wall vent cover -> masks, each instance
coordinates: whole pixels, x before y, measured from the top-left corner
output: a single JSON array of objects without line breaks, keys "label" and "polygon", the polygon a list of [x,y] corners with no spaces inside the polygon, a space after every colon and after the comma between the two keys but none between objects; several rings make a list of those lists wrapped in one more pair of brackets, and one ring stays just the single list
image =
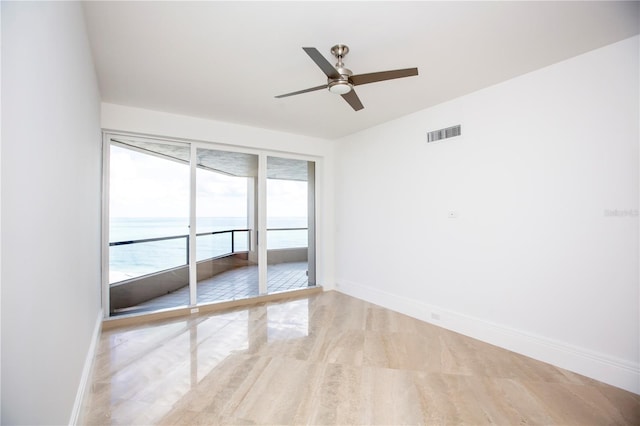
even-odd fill
[{"label": "wall vent cover", "polygon": [[454,126],[430,132],[427,135],[428,139],[427,142],[432,142],[461,135],[461,125]]}]

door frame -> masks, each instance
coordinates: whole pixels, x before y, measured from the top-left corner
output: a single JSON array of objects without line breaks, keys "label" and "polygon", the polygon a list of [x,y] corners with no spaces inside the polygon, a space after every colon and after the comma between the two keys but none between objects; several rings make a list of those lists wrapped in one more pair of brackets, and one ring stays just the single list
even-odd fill
[{"label": "door frame", "polygon": [[259,295],[267,294],[267,216],[266,207],[267,157],[272,156],[313,162],[315,170],[315,185],[313,210],[307,213],[314,216],[315,226],[314,245],[313,252],[316,271],[316,285],[320,286],[322,281],[322,257],[318,255],[322,241],[322,217],[321,213],[322,199],[321,194],[323,162],[323,158],[320,156],[260,148],[254,148],[229,144],[170,137],[148,135],[122,131],[103,130],[102,153],[102,188],[101,249],[101,287],[103,314],[105,319],[111,318],[110,311],[109,258],[110,186],[110,149],[112,140],[119,137],[141,141],[145,141],[163,144],[190,144],[190,162],[189,233],[190,237],[189,270],[189,307],[197,307],[196,252],[196,178],[196,156],[198,148],[220,150],[257,155],[259,160],[258,175],[258,224],[257,231],[259,284]]}]

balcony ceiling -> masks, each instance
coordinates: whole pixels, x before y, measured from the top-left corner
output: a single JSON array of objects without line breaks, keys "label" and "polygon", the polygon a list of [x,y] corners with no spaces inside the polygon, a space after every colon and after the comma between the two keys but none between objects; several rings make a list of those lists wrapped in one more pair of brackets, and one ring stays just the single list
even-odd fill
[{"label": "balcony ceiling", "polygon": [[[340,137],[455,98],[637,34],[640,30],[638,2],[256,2],[84,2],[88,31],[103,101],[107,102],[331,139]],[[357,92],[365,108],[355,113],[342,98],[323,90],[281,99],[273,96],[327,83],[326,77],[301,48],[314,46],[333,63],[329,50],[336,43],[346,43],[351,50],[344,62],[355,74],[411,67],[419,67],[419,76],[359,86]]]},{"label": "balcony ceiling", "polygon": [[[244,153],[197,148],[196,159],[198,168],[237,177],[258,177],[258,156]],[[171,144],[161,143],[135,138],[118,137],[112,140],[120,146],[139,152],[187,164],[190,160],[190,147],[186,144],[173,143]],[[308,161],[276,157],[267,157],[267,179],[274,179],[300,181],[307,181],[308,171]]]}]

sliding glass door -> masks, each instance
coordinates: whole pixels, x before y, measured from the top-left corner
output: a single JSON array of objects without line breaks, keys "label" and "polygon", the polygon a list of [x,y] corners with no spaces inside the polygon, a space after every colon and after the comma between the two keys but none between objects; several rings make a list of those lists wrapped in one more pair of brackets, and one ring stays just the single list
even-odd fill
[{"label": "sliding glass door", "polygon": [[109,147],[110,172],[109,179],[109,310],[112,315],[127,314],[189,305],[189,251],[189,146],[185,144],[134,143],[124,140],[112,140]]},{"label": "sliding glass door", "polygon": [[196,248],[197,270],[197,300],[199,304],[256,297],[259,293],[258,279],[257,218],[258,155],[201,148],[197,148],[196,194],[196,205],[197,241]]},{"label": "sliding glass door", "polygon": [[104,263],[106,271],[103,295],[110,316],[114,316],[215,303],[304,288],[316,284],[315,251],[315,162],[306,160],[272,156],[262,153],[228,151],[203,144],[167,141],[129,136],[105,136],[105,191],[107,203],[105,236],[109,244]]},{"label": "sliding glass door", "polygon": [[315,162],[270,156],[267,159],[266,205],[267,215],[267,287],[268,293],[273,293],[303,288],[315,284]]}]

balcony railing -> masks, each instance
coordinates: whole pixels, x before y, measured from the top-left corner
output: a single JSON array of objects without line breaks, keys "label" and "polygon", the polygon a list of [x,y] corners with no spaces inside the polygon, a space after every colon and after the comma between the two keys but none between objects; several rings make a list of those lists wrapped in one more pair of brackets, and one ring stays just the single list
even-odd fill
[{"label": "balcony railing", "polygon": [[[184,235],[152,238],[124,241],[113,242],[109,243],[109,247],[144,243],[180,239],[185,239],[185,248],[186,258],[185,265],[189,263],[190,252],[189,249],[190,234]],[[247,232],[247,247],[250,247],[250,236],[249,229],[235,229],[231,230],[216,231],[196,234],[196,237],[214,235],[231,234],[230,252],[223,253],[220,255],[227,255],[235,253],[235,236],[236,232]]]},{"label": "balcony railing", "polygon": [[[141,276],[177,267],[188,265],[190,256],[189,246],[190,234],[182,235],[141,239],[110,242],[110,271],[114,266],[118,269],[127,266],[137,269],[132,277],[128,272],[124,277],[110,277],[110,283],[118,282],[122,280]],[[200,233],[196,234],[197,249],[198,261],[213,259],[249,251],[251,246],[251,229],[232,229],[226,230]],[[268,239],[268,249],[277,249],[307,246],[306,232],[303,239],[301,235]],[[168,243],[164,248],[149,245],[141,254],[132,250],[129,254],[122,253],[116,266],[112,262],[116,256],[112,251],[111,247],[129,247],[133,249],[134,245],[149,243],[159,243],[165,241],[185,240],[184,245]],[[309,228],[268,228],[267,232],[296,231],[307,231]],[[229,235],[227,242],[215,241],[214,237],[224,235]],[[246,238],[241,237],[242,232],[246,234]],[[205,241],[207,237],[211,238],[210,242]],[[184,261],[180,260],[180,256]]]}]

